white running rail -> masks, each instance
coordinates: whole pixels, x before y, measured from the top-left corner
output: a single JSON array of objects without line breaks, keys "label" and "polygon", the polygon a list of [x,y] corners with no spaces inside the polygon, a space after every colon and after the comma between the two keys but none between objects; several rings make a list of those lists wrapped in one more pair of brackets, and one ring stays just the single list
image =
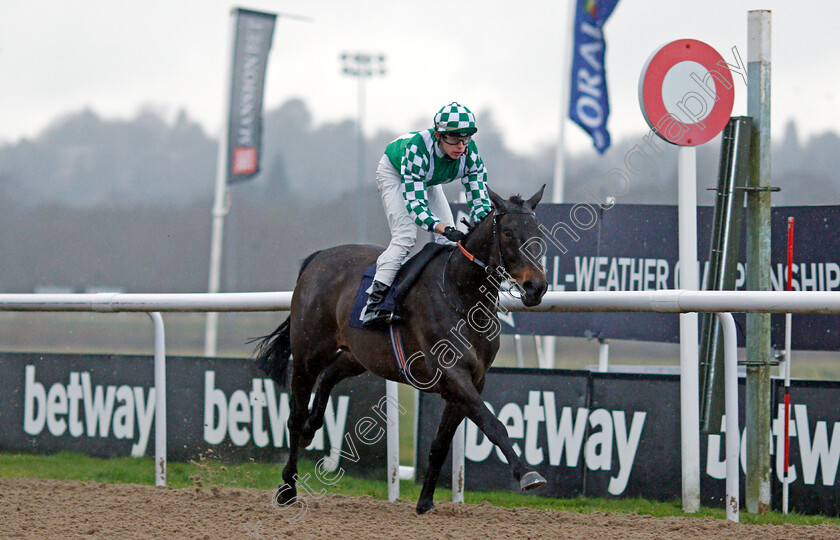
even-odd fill
[{"label": "white running rail", "polygon": [[232,312],[290,310],[292,292],[286,292],[228,293],[128,294],[120,293],[66,294],[0,294],[0,311],[79,312],[147,312],[151,318],[154,326],[155,446],[155,486],[166,486],[166,452],[167,441],[166,430],[166,372],[165,329],[161,312]]},{"label": "white running rail", "polygon": [[[736,331],[731,312],[808,313],[840,313],[840,292],[738,291],[708,291],[660,290],[656,291],[573,292],[550,292],[545,295],[541,304],[534,308],[524,308],[518,300],[502,296],[501,307],[510,311],[558,312],[651,312],[672,313],[715,312],[723,325],[725,346],[725,408],[727,428],[726,439],[726,504],[727,520],[739,521],[738,466],[739,439],[737,389],[737,354]],[[281,311],[290,309],[292,291],[277,292],[227,293],[130,294],[122,293],[70,294],[0,294],[0,311],[148,312],[155,326],[156,450],[156,485],[166,485],[165,352],[164,327],[160,312],[222,312]],[[398,459],[389,451],[389,471],[398,465]],[[398,481],[398,475],[389,475],[389,484]]]}]

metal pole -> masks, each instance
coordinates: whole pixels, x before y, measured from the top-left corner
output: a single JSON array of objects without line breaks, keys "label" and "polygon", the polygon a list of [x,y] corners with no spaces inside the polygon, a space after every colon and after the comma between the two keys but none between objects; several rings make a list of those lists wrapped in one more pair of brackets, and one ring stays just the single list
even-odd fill
[{"label": "metal pole", "polygon": [[[699,372],[698,317],[697,313],[681,313],[680,318],[680,385],[682,492],[683,511],[691,513],[699,511],[700,507],[699,392]],[[699,290],[697,252],[696,168],[696,147],[680,146],[678,156],[678,207],[680,288],[688,290]]]},{"label": "metal pole", "polygon": [[522,344],[521,335],[515,334],[513,338],[515,346],[516,366],[520,368],[525,366],[524,365],[523,347]]},{"label": "metal pole", "polygon": [[567,14],[566,29],[567,33],[564,37],[560,60],[560,114],[558,136],[555,157],[552,196],[551,202],[557,204],[562,203],[565,180],[565,128],[569,105],[571,78],[571,61],[573,50],[574,28],[577,0],[567,0]]},{"label": "metal pole", "polygon": [[[716,199],[709,255],[709,272],[706,289],[711,290],[735,290],[741,241],[746,180],[749,174],[750,139],[752,134],[750,117],[731,117],[722,135],[721,152]],[[704,314],[700,317],[701,323],[700,346],[700,376],[701,386],[700,416],[701,432],[713,433],[719,426],[724,404],[723,395],[723,346],[719,322],[709,314]]]},{"label": "metal pole", "polygon": [[726,451],[726,482],[725,495],[726,517],[728,521],[738,522],[740,506],[739,479],[740,436],[738,406],[737,346],[737,333],[734,319],[730,313],[715,313],[722,326],[724,349],[724,378],[726,433],[725,439]]},{"label": "metal pole", "polygon": [[[212,228],[210,263],[208,281],[208,293],[219,293],[222,255],[224,220],[229,210],[227,184],[228,149],[229,127],[228,117],[230,113],[232,94],[231,86],[237,17],[235,8],[231,13],[228,45],[226,49],[225,63],[226,67],[224,80],[222,122],[218,148],[214,204],[212,210],[213,223]],[[215,357],[217,350],[217,339],[218,313],[209,311],[206,315],[204,357]]]},{"label": "metal pole", "polygon": [[399,413],[397,409],[399,403],[398,394],[398,383],[388,380],[386,382],[386,406],[387,430],[386,439],[387,465],[388,501],[393,502],[399,498],[400,489],[399,466]]},{"label": "metal pole", "polygon": [[165,331],[162,315],[158,312],[149,312],[148,314],[154,325],[154,373],[155,407],[154,417],[155,427],[155,486],[166,487],[167,445],[166,400],[166,368],[165,345]]},{"label": "metal pole", "polygon": [[535,336],[535,341],[541,341],[541,343],[535,345],[537,353],[537,358],[540,369],[554,369],[555,365],[556,340],[555,336],[546,335],[540,340],[539,336]]},{"label": "metal pole", "polygon": [[453,503],[464,503],[465,463],[465,427],[466,419],[459,424],[454,435],[452,443],[452,497]]},{"label": "metal pole", "polygon": [[[539,367],[542,368],[544,365],[543,340],[539,338],[541,337],[535,335],[534,340],[536,355]],[[546,338],[552,337],[554,336],[546,336]]]},{"label": "metal pole", "polygon": [[[787,514],[789,510],[789,435],[790,413],[790,385],[791,363],[792,321],[792,314],[787,312],[785,320],[785,342],[784,371],[784,455],[782,505],[783,513]],[[787,252],[787,268],[786,291],[792,291],[793,238],[794,217],[788,217]]]},{"label": "metal pole", "polygon": [[[571,312],[634,312],[679,313],[684,312],[797,313],[832,314],[840,313],[840,291],[697,291],[663,289],[646,291],[583,291],[547,292],[539,306],[525,308],[520,300],[501,295],[498,304],[508,311],[537,313],[544,312],[566,313]],[[228,312],[289,311],[293,291],[273,292],[225,293],[167,293],[163,294],[127,293],[43,294],[0,293],[0,311],[75,312],[205,312],[209,311]]]},{"label": "metal pole", "polygon": [[[749,188],[747,194],[747,289],[754,291],[770,290],[771,238],[770,222],[771,216],[770,179],[771,61],[771,11],[757,10],[748,12],[748,88],[747,105],[748,115],[753,118],[753,127]],[[746,442],[747,446],[746,508],[749,513],[762,513],[770,509],[770,397],[771,393],[769,360],[771,356],[770,319],[769,314],[747,314]]]},{"label": "metal pole", "polygon": [[603,338],[598,338],[599,346],[599,372],[603,373],[608,372],[609,358],[609,343],[607,339]]},{"label": "metal pole", "polygon": [[358,104],[358,115],[356,123],[357,137],[357,179],[359,210],[356,217],[357,223],[357,240],[362,243],[367,241],[367,210],[366,197],[364,192],[365,156],[364,125],[365,107],[365,80],[375,75],[386,75],[385,56],[381,54],[358,53],[343,53],[340,58],[343,63],[343,73],[357,78],[358,88],[357,94]]},{"label": "metal pole", "polygon": [[364,130],[363,126],[365,110],[365,80],[368,75],[361,73],[358,77],[358,107],[357,130],[357,170],[358,198],[360,205],[360,210],[357,215],[358,241],[362,243],[366,242],[367,233],[366,229],[367,221],[366,195],[364,192],[364,172],[365,168],[364,163]]},{"label": "metal pole", "polygon": [[[563,40],[560,62],[560,115],[555,156],[553,186],[551,203],[558,204],[563,202],[565,182],[565,135],[570,96],[570,87],[572,78],[570,72],[574,38],[574,29],[577,0],[567,0],[567,12],[566,29],[567,33]],[[555,368],[556,336],[543,336],[541,346],[536,346],[539,368],[550,369]],[[541,340],[539,337],[535,337],[535,341]]]}]

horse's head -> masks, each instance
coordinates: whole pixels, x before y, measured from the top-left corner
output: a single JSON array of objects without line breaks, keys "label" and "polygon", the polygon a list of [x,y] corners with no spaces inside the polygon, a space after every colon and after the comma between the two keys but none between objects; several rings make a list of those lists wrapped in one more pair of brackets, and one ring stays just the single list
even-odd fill
[{"label": "horse's head", "polygon": [[487,188],[495,211],[493,215],[494,234],[500,260],[496,262],[515,280],[522,295],[523,305],[531,307],[539,304],[547,289],[545,271],[539,259],[541,251],[542,235],[537,218],[534,211],[543,195],[545,185],[527,201],[516,195],[506,200]]}]

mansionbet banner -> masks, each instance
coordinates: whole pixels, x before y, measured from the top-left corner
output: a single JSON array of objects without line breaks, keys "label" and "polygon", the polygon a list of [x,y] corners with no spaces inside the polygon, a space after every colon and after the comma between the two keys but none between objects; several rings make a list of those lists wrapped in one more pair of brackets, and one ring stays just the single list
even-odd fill
[{"label": "mansionbet banner", "polygon": [[[580,203],[579,204],[539,205],[537,215],[544,229],[545,252],[543,257],[550,289],[556,291],[635,291],[679,288],[677,207],[657,205],[604,205]],[[793,289],[808,291],[840,291],[840,206],[819,206],[814,207],[777,207],[772,210],[772,259],[770,274],[773,290],[784,290],[787,254],[787,217],[795,217],[795,239],[793,271]],[[583,337],[588,334],[605,338],[666,342],[679,342],[679,318],[677,314],[641,313],[511,313],[501,314],[502,332],[510,333]],[[794,314],[793,319],[793,350],[840,350],[840,315]],[[698,254],[702,284],[707,281],[713,207],[699,207],[698,212]],[[784,314],[772,316],[772,340],[775,347],[784,349]],[[746,234],[742,234],[741,255],[738,267],[737,290],[745,290]],[[466,205],[458,205],[459,217],[466,216]],[[744,315],[734,315],[744,329]],[[739,333],[742,346],[744,336]]]},{"label": "mansionbet banner", "polygon": [[227,178],[229,183],[235,183],[249,179],[259,171],[262,129],[262,106],[266,69],[269,51],[271,46],[276,15],[238,8],[231,14],[235,19],[235,35],[234,39],[230,93],[230,106],[228,122],[228,151]]},{"label": "mansionbet banner", "polygon": [[[505,426],[517,453],[546,478],[548,484],[539,491],[540,495],[558,497],[640,497],[662,500],[677,500],[681,497],[679,377],[671,375],[596,373],[581,371],[493,368],[488,374],[483,393],[485,403]],[[837,475],[840,459],[840,382],[791,382],[790,506],[794,512],[840,515],[840,482]],[[502,454],[469,420],[465,428],[465,481],[467,490],[518,490],[517,485]],[[701,435],[701,503],[722,508],[725,491],[725,450],[723,434]],[[443,410],[443,401],[437,395],[421,394],[418,411],[418,478],[423,479],[428,466],[428,452]],[[771,446],[773,507],[780,510],[784,436],[783,387],[778,385],[774,396]],[[741,488],[743,497],[746,450],[744,435],[744,385],[742,379],[739,390],[742,433],[741,458]],[[440,481],[450,486],[451,452]]]}]

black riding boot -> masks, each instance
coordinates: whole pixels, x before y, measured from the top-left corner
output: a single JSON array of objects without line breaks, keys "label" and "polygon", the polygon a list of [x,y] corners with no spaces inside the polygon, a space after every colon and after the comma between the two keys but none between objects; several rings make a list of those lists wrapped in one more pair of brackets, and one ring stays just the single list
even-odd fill
[{"label": "black riding boot", "polygon": [[381,327],[398,321],[399,319],[390,311],[382,308],[381,305],[388,293],[390,287],[381,282],[374,280],[372,284],[372,289],[366,304],[365,311],[362,321],[362,327],[371,328]]}]

